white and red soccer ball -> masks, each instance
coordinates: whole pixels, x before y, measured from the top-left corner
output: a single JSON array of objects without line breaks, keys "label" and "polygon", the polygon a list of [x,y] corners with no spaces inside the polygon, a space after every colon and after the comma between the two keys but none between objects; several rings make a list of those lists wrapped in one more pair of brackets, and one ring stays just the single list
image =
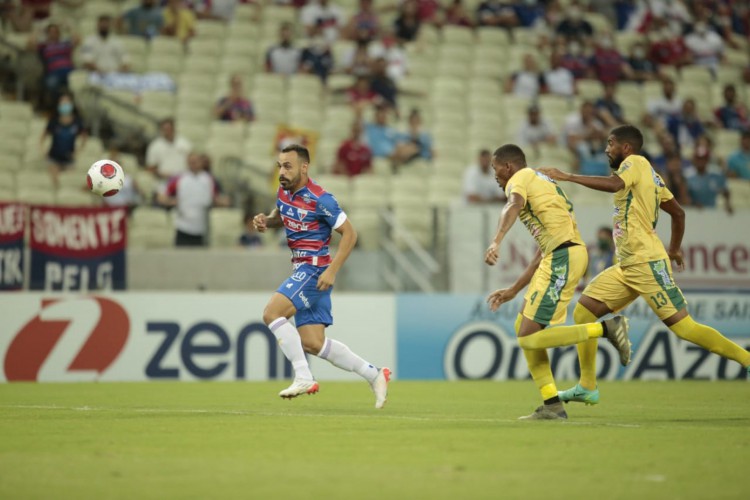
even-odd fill
[{"label": "white and red soccer ball", "polygon": [[124,172],[122,168],[119,164],[111,160],[106,159],[95,162],[89,169],[87,175],[87,186],[91,192],[103,197],[109,197],[118,193],[122,188],[124,184]]}]

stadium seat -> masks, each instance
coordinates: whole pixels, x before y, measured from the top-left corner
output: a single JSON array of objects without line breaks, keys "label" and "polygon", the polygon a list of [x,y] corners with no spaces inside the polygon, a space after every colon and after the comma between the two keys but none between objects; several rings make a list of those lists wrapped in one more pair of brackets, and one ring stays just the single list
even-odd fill
[{"label": "stadium seat", "polygon": [[151,72],[165,73],[172,77],[174,80],[178,80],[183,67],[183,56],[176,54],[169,54],[152,52],[147,59],[147,70]]},{"label": "stadium seat", "polygon": [[161,56],[173,56],[181,59],[185,53],[185,49],[183,43],[178,39],[171,37],[155,37],[150,43],[149,55],[152,56],[156,55]]},{"label": "stadium seat", "polygon": [[24,190],[54,191],[54,188],[51,176],[45,171],[24,171],[16,173],[16,186],[19,191]]},{"label": "stadium seat", "polygon": [[158,91],[148,91],[142,93],[141,96],[140,109],[154,117],[160,119],[173,116],[175,111],[176,99],[174,94],[168,92]]},{"label": "stadium seat", "polygon": [[55,205],[55,194],[52,189],[26,188],[18,188],[16,195],[16,200],[23,203],[39,205]]},{"label": "stadium seat", "polygon": [[[511,43],[508,31],[495,28],[496,27],[481,27],[477,29],[478,39],[482,45],[495,46],[507,46]],[[517,34],[521,30],[516,30]]]},{"label": "stadium seat", "polygon": [[314,180],[328,192],[334,195],[342,208],[346,209],[349,205],[352,199],[352,192],[350,183],[350,179],[346,176],[328,174],[330,175],[319,175],[313,176]]},{"label": "stadium seat", "polygon": [[102,202],[99,198],[90,193],[88,193],[79,189],[61,188],[56,194],[56,204],[62,206],[74,207],[79,206],[84,207],[98,205]]},{"label": "stadium seat", "polygon": [[58,181],[60,189],[75,190],[82,191],[86,186],[86,175],[81,175],[80,171],[73,170],[75,171],[63,171],[58,177]]},{"label": "stadium seat", "polygon": [[132,228],[153,228],[163,230],[171,228],[172,226],[171,220],[169,212],[162,208],[140,207],[134,211],[131,217]]},{"label": "stadium seat", "polygon": [[[157,249],[170,248],[174,246],[174,230],[170,227],[152,227],[134,226],[128,230],[128,247],[135,249]],[[133,212],[136,214],[144,208],[138,208]]]},{"label": "stadium seat", "polygon": [[142,73],[146,68],[146,60],[148,52],[148,47],[146,42],[143,37],[132,35],[122,35],[119,39],[122,44],[125,51],[128,55],[130,62],[130,68],[133,72]]},{"label": "stadium seat", "polygon": [[203,41],[211,39],[214,40],[223,40],[227,33],[227,27],[225,23],[221,21],[211,20],[198,20],[196,27],[196,35],[195,40],[199,40]]},{"label": "stadium seat", "polygon": [[730,192],[733,208],[750,208],[750,181],[742,179],[728,179],[728,188]]},{"label": "stadium seat", "polygon": [[458,26],[449,25],[442,28],[442,41],[443,45],[472,45],[476,42],[475,37],[471,28]]},{"label": "stadium seat", "polygon": [[0,169],[0,188],[3,188],[15,191],[16,185],[15,175],[12,171],[8,170],[4,170]]},{"label": "stadium seat", "polygon": [[7,186],[0,185],[0,201],[15,201],[17,196],[16,195],[16,191]]},{"label": "stadium seat", "polygon": [[243,213],[242,209],[232,208],[214,208],[209,213],[209,239],[211,247],[219,247],[226,248],[238,246],[238,240],[243,231]]},{"label": "stadium seat", "polygon": [[221,68],[222,60],[215,56],[202,54],[193,54],[185,57],[182,70],[184,74],[194,75],[217,74],[220,68]]},{"label": "stadium seat", "polygon": [[31,120],[33,116],[33,110],[30,104],[25,102],[7,101],[0,101],[0,118],[4,121],[10,120],[25,123]]}]

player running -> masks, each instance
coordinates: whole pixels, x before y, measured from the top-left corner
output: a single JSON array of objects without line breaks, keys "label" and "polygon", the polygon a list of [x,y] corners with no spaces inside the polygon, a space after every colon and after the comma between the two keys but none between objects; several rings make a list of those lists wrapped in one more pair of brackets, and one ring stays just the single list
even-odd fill
[{"label": "player running", "polygon": [[519,217],[539,245],[539,250],[530,265],[510,288],[496,290],[487,297],[491,310],[496,311],[500,305],[512,299],[531,282],[524,298],[524,302],[515,324],[515,330],[533,379],[541,393],[544,403],[530,415],[520,418],[531,420],[566,419],[567,415],[559,398],[546,350],[548,348],[577,344],[604,336],[618,349],[622,365],[626,365],[630,362],[631,346],[627,334],[627,320],[620,315],[598,324],[595,320],[587,324],[547,327],[565,322],[568,307],[578,283],[585,273],[588,265],[588,254],[577,227],[572,205],[561,188],[551,179],[538,171],[528,168],[524,152],[517,145],[507,144],[494,151],[492,162],[497,182],[505,191],[508,199],[499,221],[497,232],[485,255],[485,263],[493,266],[499,259],[499,248],[505,236]]},{"label": "player running", "polygon": [[[300,395],[317,393],[319,389],[305,357],[305,351],[328,361],[338,368],[358,374],[369,382],[376,398],[375,407],[382,408],[387,399],[387,388],[391,373],[389,368],[377,368],[352,352],[346,345],[325,336],[325,328],[333,323],[331,312],[331,294],[337,273],[348,257],[357,240],[356,231],[334,197],[307,177],[310,159],[308,149],[297,145],[289,145],[281,151],[277,162],[280,182],[276,207],[269,215],[259,214],[252,220],[257,231],[284,226],[292,258],[294,272],[271,297],[263,313],[263,319],[277,339],[282,351],[294,368],[295,376],[293,383],[278,395],[290,399]],[[328,247],[333,229],[342,236],[336,256],[331,258]],[[295,317],[296,328],[287,319]]]},{"label": "player running", "polygon": [[[574,321],[578,324],[588,323],[609,313],[621,311],[639,296],[643,297],[662,322],[679,337],[748,367],[750,363],[750,353],[721,335],[716,329],[695,322],[688,312],[686,302],[672,275],[671,261],[684,270],[683,256],[680,249],[685,227],[685,212],[645,157],[640,155],[644,139],[639,129],[629,124],[613,128],[608,138],[606,151],[613,173],[610,177],[576,175],[554,169],[539,169],[553,179],[574,182],[595,190],[614,193],[615,203],[613,233],[616,246],[616,263],[595,277],[585,289],[574,311]],[[560,393],[560,400],[596,404],[600,400],[596,382],[596,363],[597,341],[592,339],[578,346],[581,377],[576,386]],[[671,240],[667,251],[655,231],[660,208],[671,216]]]}]

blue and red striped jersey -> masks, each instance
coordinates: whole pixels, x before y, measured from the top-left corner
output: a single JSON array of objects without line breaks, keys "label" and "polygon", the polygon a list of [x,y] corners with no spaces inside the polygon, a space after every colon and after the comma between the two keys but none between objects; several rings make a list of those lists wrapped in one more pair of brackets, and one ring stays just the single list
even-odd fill
[{"label": "blue and red striped jersey", "polygon": [[329,266],[331,259],[329,248],[332,231],[342,225],[346,220],[346,215],[340,207],[334,196],[310,179],[306,185],[292,194],[280,187],[278,191],[277,208],[286,231],[287,242],[292,254],[292,262],[295,267],[305,264],[321,267]]}]

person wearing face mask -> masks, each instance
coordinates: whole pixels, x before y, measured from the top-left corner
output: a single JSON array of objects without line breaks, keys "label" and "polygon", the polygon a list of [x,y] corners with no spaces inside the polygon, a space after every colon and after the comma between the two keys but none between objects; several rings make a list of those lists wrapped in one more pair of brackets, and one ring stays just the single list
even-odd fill
[{"label": "person wearing face mask", "polygon": [[647,81],[654,80],[657,75],[657,67],[655,63],[648,59],[645,45],[641,42],[632,45],[629,56],[626,62],[630,67],[630,79],[640,83]]},{"label": "person wearing face mask", "polygon": [[580,5],[573,3],[567,10],[566,15],[556,28],[556,33],[564,37],[568,40],[575,40],[583,41],[593,36],[594,31],[592,25],[582,17],[584,13]]},{"label": "person wearing face mask", "polygon": [[589,264],[585,280],[587,284],[595,276],[614,264],[615,247],[611,227],[601,226],[597,232],[597,238],[596,245],[589,249]]},{"label": "person wearing face mask", "polygon": [[597,79],[606,84],[611,83],[615,83],[622,79],[630,77],[630,68],[620,53],[615,47],[611,35],[607,33],[599,37],[596,42],[594,52],[590,60],[590,73],[592,77]]},{"label": "person wearing face mask", "polygon": [[693,31],[685,37],[685,44],[689,51],[694,63],[698,65],[704,66],[713,71],[714,71],[723,58],[724,43],[720,35],[714,31],[710,30],[705,22],[702,21],[695,24]]},{"label": "person wearing face mask", "polygon": [[88,36],[85,40],[81,48],[81,58],[84,68],[88,70],[100,73],[123,72],[127,72],[129,65],[129,58],[124,48],[118,39],[111,33],[112,21],[110,16],[104,15],[98,18],[97,23],[97,33]]},{"label": "person wearing face mask", "polygon": [[279,34],[280,39],[278,44],[269,48],[266,54],[266,71],[286,75],[291,75],[295,73],[299,70],[301,55],[300,50],[293,46],[293,26],[289,23],[282,23]]},{"label": "person wearing face mask", "polygon": [[579,41],[575,40],[566,44],[560,55],[560,66],[570,71],[576,80],[587,77],[587,75],[589,64],[589,59],[584,53],[583,45]]},{"label": "person wearing face mask", "polygon": [[128,10],[119,21],[123,29],[124,33],[143,37],[149,39],[161,32],[164,26],[164,20],[161,9],[156,4],[156,0],[142,0],[141,5]]},{"label": "person wearing face mask", "polygon": [[57,186],[60,173],[73,165],[75,160],[76,152],[83,148],[87,139],[87,134],[75,107],[72,95],[66,92],[59,97],[57,105],[41,137],[41,145],[44,149],[47,138],[51,138],[51,143],[47,155],[49,166],[49,171],[55,185]]},{"label": "person wearing face mask", "polygon": [[323,34],[322,28],[320,27],[314,32],[309,44],[301,53],[300,70],[303,73],[317,75],[325,86],[328,77],[334,66],[334,58],[327,41]]}]

